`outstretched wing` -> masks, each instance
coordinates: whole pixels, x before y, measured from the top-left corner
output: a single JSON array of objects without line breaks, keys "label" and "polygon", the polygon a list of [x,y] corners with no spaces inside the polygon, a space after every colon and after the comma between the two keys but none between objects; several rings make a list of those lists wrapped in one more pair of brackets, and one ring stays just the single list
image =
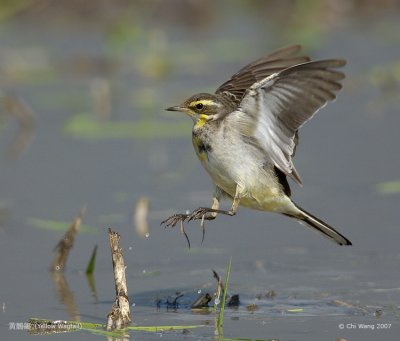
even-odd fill
[{"label": "outstretched wing", "polygon": [[216,90],[216,94],[225,96],[238,107],[247,89],[251,87],[255,83],[273,74],[281,71],[295,65],[309,61],[311,59],[306,56],[293,56],[301,50],[301,45],[294,45],[276,51],[253,62],[244,67],[235,74],[227,81]]},{"label": "outstretched wing", "polygon": [[271,159],[275,166],[285,174],[292,177],[297,183],[301,184],[301,180],[293,164],[292,159],[295,148],[296,131],[306,122],[321,108],[328,102],[336,99],[335,92],[342,88],[340,81],[345,77],[343,73],[333,70],[346,65],[344,60],[334,59],[309,62],[294,66],[273,74],[252,85],[246,92],[237,110],[230,114],[226,119],[233,119],[237,123],[242,134],[252,139],[265,150],[266,155]]}]

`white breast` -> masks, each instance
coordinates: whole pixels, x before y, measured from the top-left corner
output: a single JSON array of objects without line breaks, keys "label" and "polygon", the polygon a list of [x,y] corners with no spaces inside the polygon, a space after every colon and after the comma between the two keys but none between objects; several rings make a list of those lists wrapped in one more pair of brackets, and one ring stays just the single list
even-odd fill
[{"label": "white breast", "polygon": [[223,129],[219,129],[216,133],[218,136],[213,137],[212,149],[202,161],[204,167],[216,184],[231,196],[234,197],[238,183],[245,191],[244,196],[241,200],[241,205],[262,210],[269,209],[265,206],[270,206],[269,202],[281,194],[281,190],[273,173],[272,169],[265,169],[266,156],[259,149],[245,142],[236,130],[230,130],[230,134],[224,134]]}]

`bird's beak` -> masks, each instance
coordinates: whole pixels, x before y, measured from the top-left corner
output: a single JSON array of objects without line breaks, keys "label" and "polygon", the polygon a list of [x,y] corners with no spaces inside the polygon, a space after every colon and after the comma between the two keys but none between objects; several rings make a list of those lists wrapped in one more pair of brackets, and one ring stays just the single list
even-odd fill
[{"label": "bird's beak", "polygon": [[169,107],[164,110],[168,111],[172,111],[185,112],[188,110],[186,108],[179,106],[171,106],[173,107]]}]

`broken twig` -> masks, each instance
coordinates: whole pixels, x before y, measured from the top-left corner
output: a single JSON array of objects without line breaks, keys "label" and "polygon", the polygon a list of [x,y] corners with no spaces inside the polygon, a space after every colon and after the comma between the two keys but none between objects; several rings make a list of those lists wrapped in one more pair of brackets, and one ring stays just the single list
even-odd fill
[{"label": "broken twig", "polygon": [[131,321],[130,308],[125,273],[125,268],[122,250],[119,245],[120,235],[109,228],[109,239],[112,256],[114,275],[116,294],[116,299],[109,314],[107,316],[107,330],[121,329],[129,325]]}]

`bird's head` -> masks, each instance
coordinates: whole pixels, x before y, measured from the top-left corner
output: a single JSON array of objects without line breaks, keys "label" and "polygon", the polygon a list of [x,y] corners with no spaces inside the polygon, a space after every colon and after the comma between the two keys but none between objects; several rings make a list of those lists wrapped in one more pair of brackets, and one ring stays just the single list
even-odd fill
[{"label": "bird's head", "polygon": [[168,111],[177,111],[185,113],[192,118],[195,123],[201,122],[204,123],[211,121],[217,120],[225,116],[229,111],[229,107],[224,103],[223,99],[216,95],[204,93],[200,93],[192,96],[189,98],[182,104],[178,106],[173,106],[166,109]]}]

